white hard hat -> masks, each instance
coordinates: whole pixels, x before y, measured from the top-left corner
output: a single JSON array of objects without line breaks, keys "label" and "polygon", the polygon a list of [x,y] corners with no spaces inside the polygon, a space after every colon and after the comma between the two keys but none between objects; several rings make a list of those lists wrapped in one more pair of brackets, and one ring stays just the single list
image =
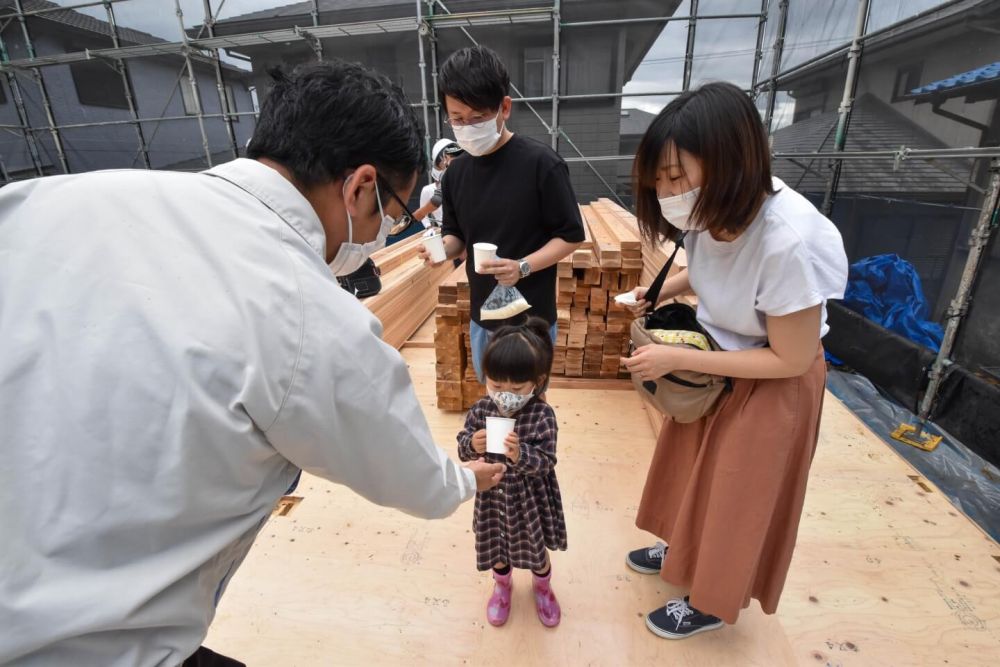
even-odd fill
[{"label": "white hard hat", "polygon": [[438,159],[443,151],[448,148],[454,146],[455,149],[458,149],[458,146],[454,140],[442,138],[435,143],[432,150],[431,159],[432,164],[436,164]]}]

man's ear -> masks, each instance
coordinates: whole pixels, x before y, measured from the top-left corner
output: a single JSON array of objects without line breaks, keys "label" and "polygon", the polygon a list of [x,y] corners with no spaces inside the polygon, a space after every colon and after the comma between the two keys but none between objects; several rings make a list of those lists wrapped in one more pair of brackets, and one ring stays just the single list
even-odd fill
[{"label": "man's ear", "polygon": [[374,191],[377,181],[376,177],[377,172],[374,166],[369,164],[363,164],[354,170],[345,180],[343,196],[345,206],[352,216],[369,215],[371,206],[370,202],[374,200]]},{"label": "man's ear", "polygon": [[502,102],[501,107],[501,114],[504,119],[505,120],[509,119],[512,109],[512,98],[509,96],[505,96]]}]

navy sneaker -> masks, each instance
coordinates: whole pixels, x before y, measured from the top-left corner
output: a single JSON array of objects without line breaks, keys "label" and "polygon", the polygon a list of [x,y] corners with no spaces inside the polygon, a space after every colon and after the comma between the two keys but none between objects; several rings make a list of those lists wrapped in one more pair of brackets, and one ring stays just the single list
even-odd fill
[{"label": "navy sneaker", "polygon": [[628,566],[639,573],[648,574],[655,574],[660,572],[667,548],[669,548],[662,542],[657,542],[653,547],[640,549],[632,551],[627,555],[626,561]]},{"label": "navy sneaker", "polygon": [[721,628],[724,624],[722,620],[717,617],[706,614],[690,606],[687,595],[684,599],[673,599],[667,602],[666,606],[653,611],[646,616],[646,626],[655,634],[666,639],[682,639],[699,633]]}]

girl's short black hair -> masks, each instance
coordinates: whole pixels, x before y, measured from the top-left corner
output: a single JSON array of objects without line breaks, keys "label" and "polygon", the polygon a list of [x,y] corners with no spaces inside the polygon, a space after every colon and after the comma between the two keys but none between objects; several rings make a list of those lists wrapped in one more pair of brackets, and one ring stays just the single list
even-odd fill
[{"label": "girl's short black hair", "polygon": [[539,383],[551,373],[554,353],[553,345],[549,334],[550,326],[543,318],[529,317],[522,324],[504,326],[496,330],[484,353],[482,364],[484,375],[493,381],[526,382]]}]

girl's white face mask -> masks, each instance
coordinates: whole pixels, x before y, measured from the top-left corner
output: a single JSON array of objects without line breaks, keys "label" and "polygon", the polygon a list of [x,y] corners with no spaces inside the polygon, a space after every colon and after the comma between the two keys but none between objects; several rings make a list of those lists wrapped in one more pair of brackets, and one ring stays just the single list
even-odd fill
[{"label": "girl's white face mask", "polygon": [[698,221],[691,219],[691,212],[698,198],[700,191],[700,187],[676,196],[662,198],[658,199],[663,217],[673,226],[682,231],[697,230],[699,226]]},{"label": "girl's white face mask", "polygon": [[493,391],[487,391],[502,416],[509,417],[522,409],[534,396],[534,392],[526,394],[518,394],[511,392],[501,391],[497,392]]}]

